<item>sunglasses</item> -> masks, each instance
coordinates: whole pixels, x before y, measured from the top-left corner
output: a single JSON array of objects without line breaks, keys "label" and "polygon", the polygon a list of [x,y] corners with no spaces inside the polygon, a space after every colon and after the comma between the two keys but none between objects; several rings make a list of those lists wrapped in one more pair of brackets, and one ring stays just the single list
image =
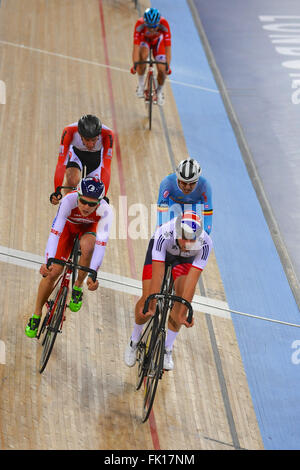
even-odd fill
[{"label": "sunglasses", "polygon": [[80,201],[83,205],[88,205],[90,207],[96,207],[99,203],[99,201],[91,202],[86,200],[80,196],[78,196],[78,197]]}]

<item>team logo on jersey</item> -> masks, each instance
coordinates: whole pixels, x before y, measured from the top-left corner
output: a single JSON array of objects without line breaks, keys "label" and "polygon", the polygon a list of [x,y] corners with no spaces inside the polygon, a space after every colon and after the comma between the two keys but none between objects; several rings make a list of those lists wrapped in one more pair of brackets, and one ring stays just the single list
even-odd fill
[{"label": "team logo on jersey", "polygon": [[170,193],[169,192],[168,190],[165,190],[163,194],[163,197],[166,198],[168,197]]}]

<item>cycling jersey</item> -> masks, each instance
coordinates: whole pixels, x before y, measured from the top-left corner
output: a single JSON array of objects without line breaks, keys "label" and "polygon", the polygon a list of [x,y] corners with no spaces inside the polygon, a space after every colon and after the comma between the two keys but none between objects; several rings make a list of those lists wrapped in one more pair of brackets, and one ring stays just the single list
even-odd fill
[{"label": "cycling jersey", "polygon": [[212,203],[212,193],[211,186],[205,178],[200,176],[198,181],[193,191],[188,194],[184,194],[179,187],[176,173],[172,173],[163,179],[160,185],[157,203],[157,226],[161,225],[174,217],[183,211],[192,210],[196,212],[201,216],[201,212],[204,220],[204,229],[209,235],[212,228],[212,216],[213,212]]},{"label": "cycling jersey", "polygon": [[153,50],[153,54],[155,59],[161,61],[165,61],[166,57],[166,52],[165,48],[171,45],[171,34],[169,24],[165,18],[161,17],[157,30],[154,31],[148,30],[143,18],[140,18],[136,23],[134,31],[134,44],[137,45],[150,48]]},{"label": "cycling jersey", "polygon": [[154,243],[152,253],[152,260],[157,261],[165,261],[167,252],[168,253],[174,256],[179,256],[183,258],[193,258],[192,265],[202,271],[207,263],[209,254],[212,247],[212,241],[209,235],[204,230],[203,235],[203,240],[196,242],[190,244],[192,248],[191,250],[183,251],[180,247],[175,237],[175,225],[176,217],[170,221],[157,228],[154,235]]},{"label": "cycling jersey", "polygon": [[[88,150],[83,143],[80,135],[78,132],[78,126],[76,122],[65,127],[62,134],[61,139],[59,154],[54,177],[54,184],[55,188],[62,185],[66,168],[70,157],[69,151],[76,154],[81,164],[73,164],[68,166],[76,166],[80,169],[82,169],[82,165],[86,165],[86,162],[90,161],[92,165],[94,160],[99,160],[100,178],[103,182],[105,186],[105,194],[107,193],[110,181],[110,172],[114,134],[113,134],[112,130],[104,125],[102,125],[102,130],[94,147],[92,150]],[[84,176],[91,176],[88,173]]]},{"label": "cycling jersey", "polygon": [[78,207],[78,196],[77,192],[71,192],[64,197],[61,201],[55,218],[52,225],[45,252],[46,263],[49,258],[67,259],[71,251],[75,235],[78,234],[81,236],[85,233],[96,233],[96,241],[92,259],[89,267],[97,271],[101,265],[109,235],[109,233],[113,218],[113,213],[111,208],[106,201],[102,199],[97,209],[87,216],[82,215]]},{"label": "cycling jersey", "polygon": [[175,237],[175,223],[176,217],[156,229],[155,233],[149,243],[145,260],[142,279],[144,280],[152,278],[152,261],[165,262],[169,262],[172,266],[172,272],[174,280],[181,275],[187,275],[191,266],[202,271],[207,264],[209,255],[212,248],[212,241],[209,235],[204,230],[203,235],[203,240],[194,243],[190,245],[192,249],[183,251],[180,247]]}]

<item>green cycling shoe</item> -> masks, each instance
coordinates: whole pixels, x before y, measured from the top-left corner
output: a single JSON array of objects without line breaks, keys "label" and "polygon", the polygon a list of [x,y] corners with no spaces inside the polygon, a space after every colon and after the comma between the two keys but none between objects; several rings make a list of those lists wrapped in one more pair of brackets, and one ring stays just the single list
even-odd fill
[{"label": "green cycling shoe", "polygon": [[30,338],[35,338],[37,335],[39,325],[40,321],[40,316],[34,314],[29,320],[29,321],[25,329],[25,334]]},{"label": "green cycling shoe", "polygon": [[70,300],[69,307],[72,312],[76,312],[79,311],[82,305],[82,302],[83,292],[81,287],[78,287],[74,285],[72,292],[71,298]]}]

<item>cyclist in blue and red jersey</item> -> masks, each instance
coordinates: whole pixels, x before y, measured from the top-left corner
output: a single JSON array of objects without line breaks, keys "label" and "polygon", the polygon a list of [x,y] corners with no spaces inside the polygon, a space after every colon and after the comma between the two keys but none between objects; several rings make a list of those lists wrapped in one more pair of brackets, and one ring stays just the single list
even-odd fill
[{"label": "cyclist in blue and red jersey", "polygon": [[131,73],[135,74],[137,70],[138,80],[137,96],[141,99],[144,95],[144,76],[146,68],[145,64],[138,65],[136,70],[134,66],[135,62],[148,60],[149,52],[152,50],[154,58],[158,61],[167,63],[165,65],[161,64],[157,64],[157,79],[158,85],[157,90],[157,104],[161,106],[164,104],[163,88],[166,76],[166,74],[171,74],[170,64],[171,60],[171,33],[169,23],[159,12],[156,8],[147,8],[144,13],[143,17],[139,18],[135,25],[133,50],[132,54],[133,66],[131,69]]},{"label": "cyclist in blue and red jersey", "polygon": [[188,210],[192,210],[203,216],[204,224],[204,229],[209,235],[212,228],[212,217],[213,213],[212,202],[212,190],[210,184],[204,177],[200,176],[202,171],[200,166],[196,160],[188,158],[180,162],[175,173],[170,174],[161,181],[157,203],[157,225],[159,226],[168,221],[182,212]]}]

